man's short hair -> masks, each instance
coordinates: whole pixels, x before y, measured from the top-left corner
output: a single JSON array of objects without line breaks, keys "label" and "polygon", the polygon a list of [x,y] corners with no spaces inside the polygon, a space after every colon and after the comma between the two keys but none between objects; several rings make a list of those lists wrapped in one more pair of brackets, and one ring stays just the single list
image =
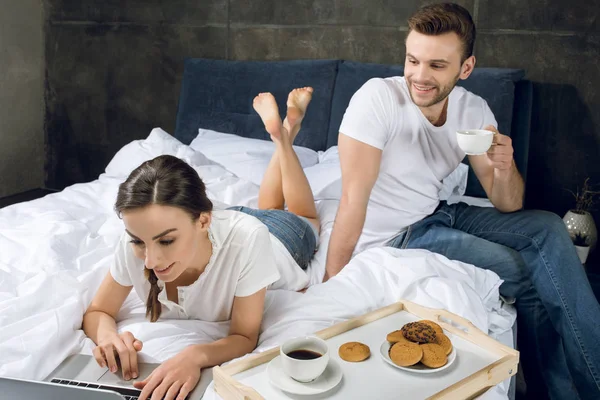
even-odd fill
[{"label": "man's short hair", "polygon": [[474,43],[476,36],[476,29],[470,13],[463,7],[457,4],[451,3],[436,4],[428,5],[421,8],[408,19],[409,33],[413,30],[424,35],[440,35],[451,32],[456,33],[459,37],[463,44],[463,54],[461,59],[461,63],[473,54]]}]

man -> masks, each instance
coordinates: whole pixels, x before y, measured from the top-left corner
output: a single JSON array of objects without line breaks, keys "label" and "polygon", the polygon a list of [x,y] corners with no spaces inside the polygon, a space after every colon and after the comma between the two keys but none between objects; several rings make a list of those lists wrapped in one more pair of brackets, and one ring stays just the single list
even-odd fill
[{"label": "man", "polygon": [[[459,79],[467,79],[476,64],[473,54],[475,27],[468,11],[454,3],[425,6],[409,19],[409,33],[406,39],[405,76],[370,80],[353,96],[341,125],[338,145],[342,172],[342,196],[329,246],[326,270],[326,279],[339,273],[353,255],[372,246],[385,245],[401,248],[422,248],[496,272],[504,281],[500,291],[503,296],[517,299],[519,343],[529,395],[541,397],[548,392],[552,398],[600,398],[600,309],[563,223],[555,214],[539,211],[523,211],[524,183],[514,163],[511,139],[497,131],[495,119],[485,100],[455,85]],[[463,203],[451,205],[439,201],[440,182],[457,167],[465,155],[456,143],[455,130],[485,128],[495,131],[494,144],[486,154],[469,156],[470,164],[495,208],[470,207]]]}]

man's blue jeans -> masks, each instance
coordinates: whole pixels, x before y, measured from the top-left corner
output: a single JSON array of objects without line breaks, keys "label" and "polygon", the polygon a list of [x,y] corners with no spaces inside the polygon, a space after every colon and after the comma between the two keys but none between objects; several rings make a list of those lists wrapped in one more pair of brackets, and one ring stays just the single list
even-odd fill
[{"label": "man's blue jeans", "polygon": [[454,259],[496,272],[504,282],[500,288],[501,296],[515,299],[518,316],[518,345],[526,381],[528,398],[539,398],[547,390],[553,399],[575,399],[578,395],[585,399],[600,399],[600,308],[563,222],[557,215],[548,212],[527,210],[504,214],[494,208],[469,206],[463,203],[448,205],[443,201],[434,214],[414,224],[401,234],[390,240],[388,245],[398,248],[414,248],[427,249]]}]

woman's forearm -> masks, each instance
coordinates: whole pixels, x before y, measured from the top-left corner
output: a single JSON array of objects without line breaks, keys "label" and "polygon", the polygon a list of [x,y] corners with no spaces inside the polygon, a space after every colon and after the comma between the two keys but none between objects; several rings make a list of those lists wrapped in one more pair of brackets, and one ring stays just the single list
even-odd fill
[{"label": "woman's forearm", "polygon": [[189,349],[195,361],[200,368],[212,367],[242,356],[252,352],[256,346],[256,342],[244,336],[234,334],[209,344],[204,344],[192,345]]},{"label": "woman's forearm", "polygon": [[97,344],[104,337],[108,335],[117,334],[117,326],[114,318],[106,313],[101,311],[91,311],[85,313],[83,319],[83,329],[86,335]]}]

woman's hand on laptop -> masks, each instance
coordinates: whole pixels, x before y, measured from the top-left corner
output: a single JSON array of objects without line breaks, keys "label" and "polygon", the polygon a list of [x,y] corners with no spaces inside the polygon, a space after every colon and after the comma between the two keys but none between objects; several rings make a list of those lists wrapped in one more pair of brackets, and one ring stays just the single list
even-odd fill
[{"label": "woman's hand on laptop", "polygon": [[144,381],[134,382],[134,387],[142,391],[139,400],[159,400],[163,399],[168,400],[184,400],[189,393],[196,387],[201,375],[201,365],[198,364],[198,357],[191,346],[186,348],[176,355],[163,363],[150,374]]},{"label": "woman's hand on laptop", "polygon": [[116,356],[118,356],[121,365],[123,378],[127,380],[137,377],[139,373],[137,361],[137,352],[141,351],[143,345],[141,341],[135,338],[131,332],[124,332],[120,334],[116,333],[105,337],[100,340],[97,347],[94,348],[93,353],[96,360],[101,367],[108,367],[110,371],[114,373],[118,371],[118,366]]}]

